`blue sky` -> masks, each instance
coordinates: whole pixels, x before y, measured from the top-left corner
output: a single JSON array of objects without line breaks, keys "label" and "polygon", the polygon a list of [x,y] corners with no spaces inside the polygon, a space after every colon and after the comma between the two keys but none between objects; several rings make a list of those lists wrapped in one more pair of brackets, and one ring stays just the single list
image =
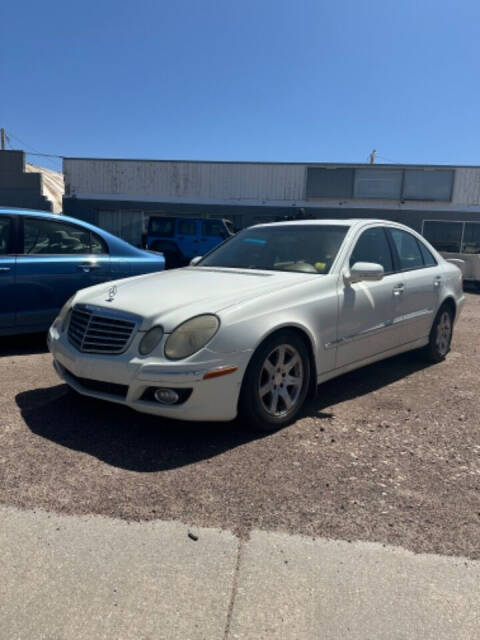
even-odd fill
[{"label": "blue sky", "polygon": [[[364,161],[373,147],[381,158],[399,162],[480,164],[480,2],[473,0],[329,0],[156,0],[39,1],[1,2],[0,75],[0,123],[11,135],[12,146],[21,147],[20,138],[30,149],[70,156],[282,161]],[[56,161],[35,159],[49,167]]]}]

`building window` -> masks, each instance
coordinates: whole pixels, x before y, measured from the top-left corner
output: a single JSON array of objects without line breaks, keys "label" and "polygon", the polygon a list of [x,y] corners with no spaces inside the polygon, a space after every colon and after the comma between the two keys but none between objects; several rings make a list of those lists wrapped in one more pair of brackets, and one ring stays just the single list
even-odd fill
[{"label": "building window", "polygon": [[455,253],[459,253],[461,248],[461,243],[463,227],[463,222],[439,221],[432,221],[431,220],[423,222],[423,236],[439,251]]},{"label": "building window", "polygon": [[306,198],[348,199],[352,198],[361,199],[444,201],[451,201],[453,189],[454,171],[442,169],[402,169],[368,168],[339,168],[333,169],[310,167],[307,171]]},{"label": "building window", "polygon": [[404,171],[403,199],[408,200],[420,200],[449,201],[451,200],[453,185],[453,178],[454,174],[453,170],[418,170],[408,169]]},{"label": "building window", "polygon": [[401,196],[403,170],[397,170],[359,169],[355,170],[354,193],[354,198],[373,199],[386,199],[399,200]]},{"label": "building window", "polygon": [[307,198],[314,198],[318,197],[325,198],[351,198],[353,194],[353,188],[354,170],[345,168],[336,169],[316,168],[307,168],[307,181],[306,194]]},{"label": "building window", "polygon": [[465,226],[462,249],[462,253],[471,254],[480,254],[480,223],[472,222],[468,223],[468,221]]}]

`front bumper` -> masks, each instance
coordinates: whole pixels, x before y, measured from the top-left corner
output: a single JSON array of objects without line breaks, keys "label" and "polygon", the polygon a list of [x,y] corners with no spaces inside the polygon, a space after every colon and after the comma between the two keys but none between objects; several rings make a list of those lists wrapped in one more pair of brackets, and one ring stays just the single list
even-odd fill
[{"label": "front bumper", "polygon": [[[244,373],[251,355],[251,351],[229,354],[217,354],[204,349],[186,363],[170,362],[157,357],[139,358],[137,348],[140,337],[136,338],[125,353],[118,355],[82,354],[69,342],[65,334],[59,334],[53,326],[49,331],[47,343],[54,360],[54,367],[59,376],[70,386],[81,394],[128,406],[137,411],[174,419],[194,421],[229,421],[236,417],[239,394]],[[149,387],[164,387],[172,389],[192,389],[189,397],[181,404],[163,405],[153,400],[142,398]],[[237,368],[231,373],[210,379],[203,379],[206,372],[228,368]],[[94,380],[104,384],[92,384]]]}]

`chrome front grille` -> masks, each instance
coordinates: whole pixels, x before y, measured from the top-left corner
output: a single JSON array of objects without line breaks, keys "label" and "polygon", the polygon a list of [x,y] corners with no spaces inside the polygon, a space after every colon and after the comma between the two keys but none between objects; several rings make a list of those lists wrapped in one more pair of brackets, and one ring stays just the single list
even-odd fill
[{"label": "chrome front grille", "polygon": [[87,353],[112,354],[120,354],[126,350],[132,338],[137,324],[135,320],[126,319],[126,317],[114,314],[102,309],[94,309],[86,305],[76,305],[70,315],[68,330],[68,339],[79,351]]}]

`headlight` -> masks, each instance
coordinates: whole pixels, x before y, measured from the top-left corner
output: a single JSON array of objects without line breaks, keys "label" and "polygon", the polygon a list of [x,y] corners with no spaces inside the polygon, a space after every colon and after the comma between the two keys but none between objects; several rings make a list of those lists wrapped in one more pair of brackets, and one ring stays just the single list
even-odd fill
[{"label": "headlight", "polygon": [[169,337],[165,346],[165,354],[167,358],[174,360],[186,358],[199,350],[207,344],[216,333],[220,325],[219,319],[215,316],[211,314],[206,314],[191,319],[178,326]]},{"label": "headlight", "polygon": [[160,326],[156,326],[146,332],[141,341],[139,345],[139,353],[144,356],[150,353],[157,347],[161,340],[164,334],[164,329]]},{"label": "headlight", "polygon": [[68,317],[68,314],[71,308],[73,299],[74,299],[75,295],[72,295],[63,306],[60,311],[56,319],[54,324],[56,325],[58,331],[63,332],[66,327],[66,321]]}]

